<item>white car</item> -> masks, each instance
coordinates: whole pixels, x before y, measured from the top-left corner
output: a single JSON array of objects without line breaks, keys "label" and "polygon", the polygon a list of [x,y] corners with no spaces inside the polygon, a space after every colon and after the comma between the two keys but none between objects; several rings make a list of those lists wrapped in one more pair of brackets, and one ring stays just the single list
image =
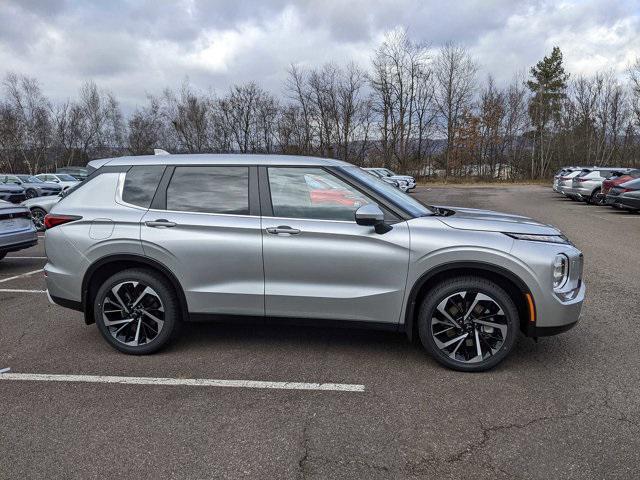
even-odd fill
[{"label": "white car", "polygon": [[72,176],[67,174],[60,174],[62,173],[55,174],[48,173],[44,174],[39,174],[34,176],[46,182],[53,182],[59,184],[62,188],[63,191],[73,187],[79,184],[80,182]]},{"label": "white car", "polygon": [[406,187],[401,189],[405,192],[412,190],[416,186],[416,182],[414,177],[407,175],[398,175],[386,168],[377,167],[373,168],[366,168],[366,170],[374,171],[382,177],[390,178],[399,182],[406,182]]}]

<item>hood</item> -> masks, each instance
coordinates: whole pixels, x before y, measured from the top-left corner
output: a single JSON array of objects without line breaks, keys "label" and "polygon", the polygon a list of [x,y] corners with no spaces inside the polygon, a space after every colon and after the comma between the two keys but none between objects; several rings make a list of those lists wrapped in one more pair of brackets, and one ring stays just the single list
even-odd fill
[{"label": "hood", "polygon": [[455,229],[510,233],[549,235],[561,235],[560,231],[552,226],[541,223],[527,217],[487,210],[453,207],[437,206],[446,215],[438,217],[439,220],[448,226]]}]

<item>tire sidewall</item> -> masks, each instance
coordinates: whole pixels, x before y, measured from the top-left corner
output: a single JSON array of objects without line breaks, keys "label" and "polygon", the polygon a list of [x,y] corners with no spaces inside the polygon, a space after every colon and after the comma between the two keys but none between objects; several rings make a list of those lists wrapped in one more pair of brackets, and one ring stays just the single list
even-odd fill
[{"label": "tire sidewall", "polygon": [[[503,360],[511,351],[515,343],[519,329],[519,320],[516,306],[506,291],[494,283],[480,278],[470,277],[471,278],[446,281],[435,287],[423,300],[419,313],[418,326],[420,339],[424,347],[439,363],[456,370],[469,372],[484,371],[492,368]],[[476,291],[489,296],[498,304],[505,314],[508,326],[507,337],[498,352],[488,359],[478,363],[464,363],[456,361],[444,354],[436,345],[431,333],[431,322],[434,310],[443,299],[461,290]]]},{"label": "tire sidewall", "polygon": [[[136,355],[141,355],[156,352],[170,342],[178,328],[179,318],[178,302],[169,284],[157,275],[145,270],[128,270],[114,274],[108,278],[99,288],[94,300],[94,320],[101,334],[111,346],[123,352]],[[158,295],[163,303],[165,316],[164,323],[161,331],[156,338],[149,343],[141,346],[129,346],[120,342],[113,337],[104,323],[102,316],[102,304],[107,292],[116,285],[128,281],[135,281],[140,282],[152,288]]]}]

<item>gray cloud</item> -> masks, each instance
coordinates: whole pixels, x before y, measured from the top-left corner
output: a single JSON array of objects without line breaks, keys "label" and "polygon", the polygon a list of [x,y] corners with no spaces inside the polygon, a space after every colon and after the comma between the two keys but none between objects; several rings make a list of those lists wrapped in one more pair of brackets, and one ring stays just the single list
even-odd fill
[{"label": "gray cloud", "polygon": [[82,81],[92,79],[115,92],[127,109],[143,101],[147,92],[157,93],[165,86],[177,86],[186,76],[199,88],[225,90],[233,83],[254,80],[279,94],[289,64],[318,65],[328,61],[343,62],[353,60],[366,67],[373,49],[387,32],[398,27],[407,28],[412,38],[428,43],[435,49],[447,41],[462,43],[477,59],[484,74],[492,73],[499,81],[508,80],[516,71],[525,71],[556,44],[563,49],[569,71],[583,73],[605,68],[621,73],[628,62],[640,54],[640,12],[635,1],[598,0],[557,2],[542,0],[458,0],[454,2],[411,0],[242,0],[228,1],[186,0],[171,2],[121,0],[73,2],[69,0],[3,0],[0,5],[0,75],[14,71],[38,77],[47,94],[60,98],[74,95]]}]

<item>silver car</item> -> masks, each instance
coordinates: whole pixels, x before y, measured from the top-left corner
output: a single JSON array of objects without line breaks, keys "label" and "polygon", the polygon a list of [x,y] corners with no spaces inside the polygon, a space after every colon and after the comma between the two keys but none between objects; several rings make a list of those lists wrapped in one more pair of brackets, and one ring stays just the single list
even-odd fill
[{"label": "silver car", "polygon": [[[153,352],[167,344],[176,334],[181,321],[241,317],[311,320],[327,326],[339,321],[405,332],[410,339],[416,337],[439,363],[462,371],[479,371],[494,367],[510,352],[519,333],[532,337],[557,334],[577,324],[585,293],[582,254],[557,229],[525,217],[482,210],[425,205],[345,161],[307,157],[252,155],[166,155],[106,159],[90,162],[93,171],[86,181],[55,205],[46,219],[47,285],[52,302],[84,312],[86,324],[96,323],[106,341],[120,351],[138,355]],[[320,183],[332,184],[331,190],[314,186]]]},{"label": "silver car", "polygon": [[395,180],[402,181],[406,183],[406,189],[402,191],[410,191],[416,187],[416,182],[414,176],[404,175],[398,175],[392,171],[386,168],[379,167],[367,168],[367,170],[372,170],[380,174],[381,176]]},{"label": "silver car", "polygon": [[38,231],[44,231],[45,229],[44,219],[54,205],[58,203],[63,196],[59,194],[55,196],[47,196],[28,199],[22,202],[21,205],[27,207],[31,213],[32,222]]},{"label": "silver car", "polygon": [[594,167],[596,168],[584,169],[576,176],[572,180],[571,194],[577,197],[577,199],[582,200],[590,204],[604,204],[604,199],[600,194],[603,181],[613,176],[617,176],[628,173],[631,169],[619,167]]},{"label": "silver car", "polygon": [[30,219],[30,215],[29,210],[22,206],[0,200],[0,260],[4,258],[7,253],[29,248],[36,244],[38,240],[36,231]]}]

